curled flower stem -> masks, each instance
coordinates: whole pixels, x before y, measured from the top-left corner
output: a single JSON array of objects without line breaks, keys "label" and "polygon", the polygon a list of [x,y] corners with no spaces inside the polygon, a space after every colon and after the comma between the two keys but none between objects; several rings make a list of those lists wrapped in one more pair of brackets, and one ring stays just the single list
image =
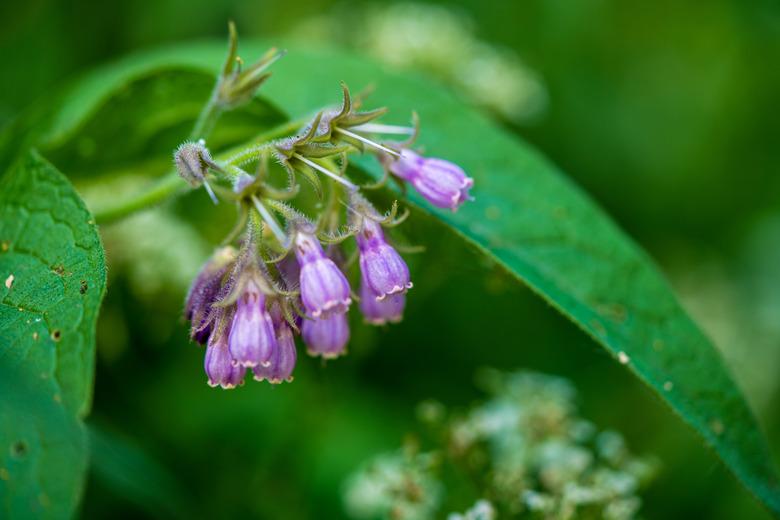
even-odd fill
[{"label": "curled flower stem", "polygon": [[234,155],[225,160],[226,167],[237,166],[241,166],[263,157],[269,149],[269,143],[264,143],[259,145],[250,147],[239,151]]},{"label": "curled flower stem", "polygon": [[[93,211],[97,222],[103,224],[113,222],[143,210],[157,205],[171,198],[186,192],[190,189],[181,179],[177,172],[173,170],[160,178],[145,190],[120,199]],[[301,120],[287,122],[257,136],[250,143],[260,144],[288,134],[302,125]],[[235,157],[239,153],[235,149],[218,157],[218,160],[226,160],[231,157]],[[259,149],[258,145],[250,149]]]},{"label": "curled flower stem", "polygon": [[262,158],[269,151],[269,141],[293,133],[305,124],[311,118],[303,118],[290,121],[276,127],[270,131],[252,140],[255,145],[243,147],[238,151],[228,157],[224,162],[229,165],[234,166],[239,166]]}]

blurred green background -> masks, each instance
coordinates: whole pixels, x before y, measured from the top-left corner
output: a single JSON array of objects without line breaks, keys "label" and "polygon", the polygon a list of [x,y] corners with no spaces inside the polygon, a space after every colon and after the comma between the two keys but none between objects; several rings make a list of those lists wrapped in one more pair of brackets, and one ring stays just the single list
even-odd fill
[{"label": "blurred green background", "polygon": [[[465,0],[438,4],[348,4],[314,0],[259,2],[192,0],[98,2],[30,0],[0,6],[0,52],[4,66],[0,92],[0,125],[85,70],[130,52],[181,40],[225,37],[227,19],[235,20],[243,37],[290,37],[345,47],[435,78],[539,148],[590,193],[662,265],[688,308],[719,346],[768,434],[776,455],[780,452],[780,108],[780,5],[771,1],[699,1],[537,0],[508,3]],[[423,221],[408,231],[410,242],[426,243],[428,251],[410,261],[416,283],[404,323],[383,332],[356,326],[349,356],[326,366],[301,356],[294,384],[275,388],[253,383],[229,394],[206,387],[200,352],[188,342],[178,315],[187,283],[218,237],[219,222],[196,228],[166,213],[153,212],[105,230],[111,270],[109,291],[99,324],[97,382],[92,423],[97,429],[95,461],[83,507],[84,517],[113,518],[186,516],[284,518],[342,518],[340,497],[344,477],[370,455],[397,448],[406,433],[415,429],[414,405],[429,396],[457,409],[481,397],[472,380],[477,367],[530,368],[568,377],[578,386],[583,414],[601,427],[623,431],[633,452],[657,455],[663,470],[645,496],[643,515],[648,518],[763,518],[767,516],[671,412],[586,337],[529,292],[445,234],[431,243]],[[159,249],[160,239],[147,244],[138,230],[150,225],[188,248]],[[190,215],[203,200],[177,202],[175,215]],[[148,485],[123,477],[128,467]]]}]

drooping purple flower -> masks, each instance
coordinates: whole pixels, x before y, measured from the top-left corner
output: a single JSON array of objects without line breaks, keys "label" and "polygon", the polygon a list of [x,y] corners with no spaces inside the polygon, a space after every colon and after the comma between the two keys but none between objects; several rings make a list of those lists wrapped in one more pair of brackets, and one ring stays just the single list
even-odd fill
[{"label": "drooping purple flower", "polygon": [[388,323],[396,323],[401,321],[403,314],[406,299],[405,294],[394,294],[380,300],[377,299],[377,294],[373,292],[364,277],[362,277],[360,291],[360,309],[366,322],[375,325],[382,325]]},{"label": "drooping purple flower", "polygon": [[442,208],[448,208],[454,211],[463,203],[470,199],[469,191],[475,182],[460,167],[446,160],[435,158],[427,158],[409,150],[403,150],[400,158],[389,164],[390,171],[397,176],[407,181],[427,200],[435,206]]},{"label": "drooping purple flower", "polygon": [[265,367],[260,365],[253,368],[254,374],[254,378],[259,381],[267,380],[273,384],[278,384],[284,381],[292,382],[292,373],[296,364],[297,356],[294,338],[292,328],[283,320],[275,325],[277,346],[271,358],[269,366]]},{"label": "drooping purple flower", "polygon": [[361,231],[356,235],[360,256],[359,263],[363,280],[370,290],[376,295],[375,299],[382,300],[391,295],[404,293],[413,286],[411,281],[408,267],[398,252],[391,246],[386,241],[380,224],[369,218],[363,217]]},{"label": "drooping purple flower", "polygon": [[236,309],[230,329],[228,341],[230,354],[237,364],[247,367],[253,367],[258,365],[269,366],[272,355],[277,347],[272,320],[266,308],[266,298],[255,282],[250,279],[247,283],[238,299]]},{"label": "drooping purple flower", "polygon": [[224,333],[217,334],[215,333],[209,339],[205,355],[204,366],[208,379],[208,384],[213,387],[219,386],[225,389],[230,389],[243,384],[246,369],[242,366],[235,365],[229,351],[228,342]]},{"label": "drooping purple flower", "polygon": [[185,308],[185,318],[191,322],[191,338],[201,344],[206,344],[213,327],[214,320],[209,319],[213,304],[216,300],[222,287],[225,276],[235,258],[235,251],[231,248],[221,248],[203,266],[191,286],[186,299]]},{"label": "drooping purple flower", "polygon": [[347,344],[350,336],[347,315],[343,314],[331,314],[330,316],[310,319],[304,319],[302,326],[302,335],[307,347],[307,352],[313,356],[321,356],[328,359],[337,357],[345,353]]},{"label": "drooping purple flower", "polygon": [[313,234],[299,231],[296,235],[295,242],[295,253],[301,268],[300,277],[300,294],[303,305],[309,315],[314,318],[336,314],[341,314],[347,311],[352,301],[349,284],[346,278],[333,261],[325,255],[320,243]]},{"label": "drooping purple flower", "polygon": [[278,384],[284,381],[292,381],[292,375],[296,362],[297,356],[293,332],[283,315],[280,304],[276,301],[272,306],[270,312],[276,338],[276,348],[273,353],[268,366],[259,365],[253,368],[254,375],[254,379],[260,381],[267,380],[273,384]]}]

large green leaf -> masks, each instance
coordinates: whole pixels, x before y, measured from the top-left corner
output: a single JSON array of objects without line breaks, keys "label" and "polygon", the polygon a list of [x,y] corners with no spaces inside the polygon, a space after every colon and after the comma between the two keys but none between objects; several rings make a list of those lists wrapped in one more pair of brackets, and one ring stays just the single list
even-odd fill
[{"label": "large green leaf", "polygon": [[[780,513],[780,489],[768,449],[755,419],[713,346],[682,309],[669,286],[652,262],[596,205],[544,158],[517,139],[469,109],[444,90],[422,79],[396,75],[360,58],[326,50],[315,51],[292,48],[286,58],[274,66],[275,77],[262,89],[262,95],[297,118],[339,101],[339,81],[344,80],[356,91],[373,84],[377,88],[371,99],[389,107],[397,122],[403,122],[414,109],[420,114],[424,129],[420,142],[430,154],[445,157],[462,165],[476,180],[475,200],[456,213],[433,209],[413,194],[412,200],[499,263],[585,331],[660,396],[712,447],[739,479],[775,513]],[[70,90],[39,145],[60,148],[93,113],[128,82],[167,68],[215,73],[222,56],[222,44],[177,47],[133,57],[98,71]],[[260,55],[265,44],[242,45],[245,56]],[[375,167],[364,161],[362,165],[376,173]]]},{"label": "large green leaf", "polygon": [[25,153],[0,180],[0,336],[0,495],[0,516],[7,518],[63,518],[73,514],[81,494],[87,462],[86,437],[81,419],[89,411],[93,382],[96,317],[104,291],[106,275],[102,248],[92,217],[66,178],[34,152]]}]

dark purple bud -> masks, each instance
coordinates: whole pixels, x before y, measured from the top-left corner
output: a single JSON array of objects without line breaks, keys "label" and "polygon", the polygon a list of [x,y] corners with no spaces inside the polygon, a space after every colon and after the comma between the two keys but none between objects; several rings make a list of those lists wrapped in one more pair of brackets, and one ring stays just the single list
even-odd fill
[{"label": "dark purple bud", "polygon": [[300,292],[303,305],[309,315],[314,318],[331,315],[345,313],[352,302],[349,284],[346,278],[333,261],[325,256],[321,246],[314,235],[300,232],[296,234],[295,243],[296,256],[300,265]]},{"label": "dark purple bud", "polygon": [[185,318],[191,322],[191,338],[201,344],[206,344],[212,329],[213,320],[209,320],[210,313],[221,288],[226,274],[235,258],[235,251],[231,248],[220,248],[204,265],[193,282],[188,293],[185,306]]},{"label": "dark purple bud", "polygon": [[286,255],[283,259],[276,263],[276,266],[284,283],[284,287],[288,290],[292,290],[298,286],[300,275],[300,266],[296,258],[292,255]]},{"label": "dark purple bud", "polygon": [[366,322],[375,325],[382,325],[388,323],[396,323],[401,321],[403,314],[406,299],[405,294],[394,294],[380,300],[377,299],[377,294],[373,292],[364,278],[362,279],[360,290],[360,309],[364,317]]},{"label": "dark purple bud", "polygon": [[277,347],[272,321],[265,304],[265,296],[253,281],[249,280],[238,300],[235,314],[231,326],[228,340],[230,354],[237,364],[248,367],[253,367],[259,365],[268,366],[274,351]]},{"label": "dark purple bud", "polygon": [[246,369],[242,366],[235,365],[230,355],[227,341],[224,334],[215,334],[209,340],[205,356],[204,366],[208,379],[208,384],[213,387],[219,386],[225,389],[230,389],[243,384]]},{"label": "dark purple bud", "polygon": [[282,319],[279,321],[274,320],[275,324],[276,338],[277,347],[274,352],[271,358],[271,363],[268,367],[260,366],[253,367],[254,374],[254,378],[259,381],[266,380],[273,384],[278,384],[284,381],[292,381],[292,375],[296,362],[297,357],[293,333],[289,325]]},{"label": "dark purple bud", "polygon": [[420,194],[433,205],[442,208],[448,208],[454,211],[463,203],[470,199],[469,191],[474,182],[460,167],[446,160],[435,158],[425,158],[409,150],[403,150],[401,158],[389,164],[390,171],[397,176],[411,183]]},{"label": "dark purple bud", "polygon": [[360,253],[360,266],[363,279],[378,300],[382,300],[391,295],[404,293],[414,285],[410,280],[409,270],[405,262],[395,249],[386,242],[381,226],[376,222],[368,218],[363,218],[362,228],[356,237]]},{"label": "dark purple bud", "polygon": [[349,340],[350,333],[346,314],[333,314],[326,317],[314,319],[304,319],[302,326],[302,335],[307,347],[307,352],[313,356],[321,356],[324,358],[335,358],[345,353],[346,346]]}]

